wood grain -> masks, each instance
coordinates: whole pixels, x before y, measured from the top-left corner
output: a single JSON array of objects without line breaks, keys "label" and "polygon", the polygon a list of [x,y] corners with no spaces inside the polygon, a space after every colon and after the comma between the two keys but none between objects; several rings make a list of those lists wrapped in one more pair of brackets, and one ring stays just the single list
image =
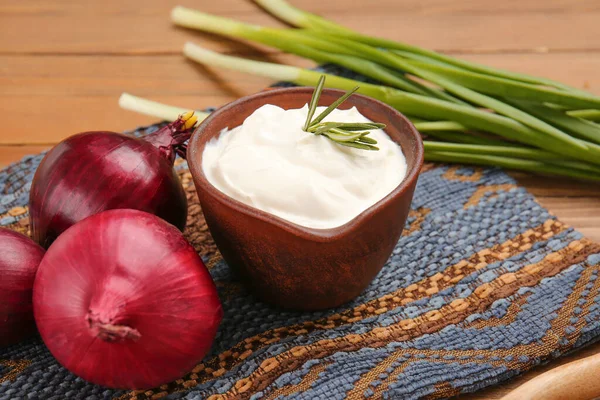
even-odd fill
[{"label": "wood grain", "polygon": [[[34,154],[74,133],[87,130],[125,130],[155,122],[152,118],[121,110],[117,106],[118,95],[124,91],[180,106],[194,108],[222,105],[241,96],[255,92],[270,84],[269,80],[230,71],[216,71],[199,67],[185,60],[180,54],[183,43],[191,39],[215,50],[309,67],[311,62],[271,50],[175,27],[169,21],[169,11],[176,3],[244,21],[272,26],[284,26],[249,0],[179,0],[175,2],[160,0],[133,1],[111,0],[30,0],[23,2],[0,0],[0,115],[4,124],[0,136],[0,168],[28,154]],[[403,41],[453,54],[472,61],[555,79],[600,94],[600,2],[596,0],[380,0],[367,2],[336,0],[289,0],[295,4],[366,33]],[[539,202],[560,218],[592,239],[600,241],[600,186],[567,180],[512,173],[515,178],[537,196]],[[460,399],[498,399],[522,383],[557,365],[600,352],[597,344],[497,386],[464,396]]]},{"label": "wood grain", "polygon": [[[444,51],[517,51],[545,48],[574,51],[599,48],[596,38],[600,35],[600,8],[597,1],[539,0],[525,1],[512,0],[504,2],[494,0],[468,1],[439,0],[425,2],[416,0],[369,2],[367,7],[363,1],[295,0],[298,5],[349,26],[358,27],[365,33],[396,39]],[[39,0],[25,3],[3,0],[0,4],[0,37],[10,37],[18,32],[18,40],[5,41],[2,51],[10,54],[29,53],[136,53],[177,53],[188,35],[185,31],[172,27],[167,16],[175,3],[157,0],[141,3],[116,0],[96,2],[90,0],[53,2]],[[281,25],[251,2],[242,0],[181,0],[177,3],[220,15],[272,26]]]},{"label": "wood grain", "polygon": [[521,172],[511,172],[510,175],[517,179],[520,185],[526,186],[531,193],[538,197],[545,197],[562,198],[565,202],[570,197],[585,197],[600,198],[600,185],[596,185],[568,179],[566,178],[558,178],[542,177]]},{"label": "wood grain", "polygon": [[[470,394],[464,394],[455,398],[459,400],[497,400],[501,399],[510,392],[514,390],[532,379],[544,373],[571,362],[585,358],[593,355],[600,354],[600,343],[596,343],[585,348],[575,353],[566,356],[541,366],[536,367],[524,374],[499,385],[495,386]],[[568,400],[568,398],[563,399]]]},{"label": "wood grain", "polygon": [[[0,56],[0,108],[3,112],[4,129],[0,135],[0,144],[18,144],[27,136],[27,143],[55,143],[76,132],[101,129],[119,131],[154,122],[153,118],[141,116],[118,108],[117,99],[123,91],[183,107],[200,108],[222,105],[242,96],[258,91],[271,84],[272,80],[227,70],[218,71],[195,64],[178,55],[102,56],[55,55],[51,56],[21,55],[16,56]],[[600,53],[573,54],[567,53],[549,54],[492,54],[463,56],[470,60],[514,70],[549,77],[600,94],[600,76],[595,72],[600,70]],[[265,54],[246,47],[244,56],[307,67],[314,65],[311,61],[279,53]],[[34,130],[31,126],[41,127]]]},{"label": "wood grain", "polygon": [[0,169],[18,161],[23,157],[27,155],[32,155],[37,154],[47,149],[47,146],[23,145],[19,145],[17,146],[0,146]]},{"label": "wood grain", "polygon": [[506,395],[502,400],[561,400],[565,399],[574,400],[587,400],[600,397],[600,382],[597,378],[600,373],[600,353],[595,355],[566,364],[540,375]]}]

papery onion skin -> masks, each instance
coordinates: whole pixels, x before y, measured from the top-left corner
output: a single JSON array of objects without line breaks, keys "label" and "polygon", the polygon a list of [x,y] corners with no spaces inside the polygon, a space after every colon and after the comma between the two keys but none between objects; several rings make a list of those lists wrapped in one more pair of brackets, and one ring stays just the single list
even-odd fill
[{"label": "papery onion skin", "polygon": [[46,248],[64,231],[77,222],[91,215],[110,209],[137,209],[154,214],[183,230],[187,216],[187,198],[173,167],[175,153],[183,154],[185,147],[182,143],[189,138],[195,121],[193,114],[187,114],[162,129],[142,139],[111,132],[86,132],[71,136],[51,149],[42,161],[35,174],[30,193],[30,210],[33,239]]},{"label": "papery onion skin", "polygon": [[14,231],[4,228],[0,228],[0,347],[16,343],[30,336],[36,331],[33,313],[32,290],[37,269],[44,255],[44,250],[29,238]]},{"label": "papery onion skin", "polygon": [[48,349],[61,364],[75,374],[90,382],[111,388],[126,389],[147,389],[178,379],[193,368],[210,349],[223,313],[214,283],[201,259],[178,229],[153,215],[135,210],[111,210],[94,215],[67,229],[51,246],[39,268],[34,287],[34,313],[39,332]]}]

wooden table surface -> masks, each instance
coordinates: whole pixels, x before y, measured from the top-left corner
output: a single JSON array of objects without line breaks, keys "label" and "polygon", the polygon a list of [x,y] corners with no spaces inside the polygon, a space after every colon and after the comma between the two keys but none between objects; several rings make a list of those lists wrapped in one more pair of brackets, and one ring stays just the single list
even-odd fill
[{"label": "wooden table surface", "polygon": [[[181,0],[177,2],[162,0],[131,1],[113,0],[30,0],[26,1],[0,0],[0,115],[3,126],[0,135],[0,168],[27,154],[36,153],[70,135],[84,130],[109,130],[120,131],[156,122],[151,118],[120,110],[116,100],[123,91],[183,107],[198,108],[222,105],[241,96],[255,92],[272,83],[268,80],[229,71],[206,69],[185,60],[180,51],[185,41],[192,40],[219,51],[307,66],[312,63],[277,52],[173,27],[169,20],[170,8],[179,4],[246,21],[274,26],[281,25],[249,0]],[[486,64],[551,78],[600,95],[600,0],[374,0],[364,1],[330,0],[291,0],[297,5],[369,34],[400,40]],[[592,239],[600,241],[600,185],[514,174],[547,207],[565,222],[575,227]],[[538,368],[511,382],[461,398],[495,399],[544,370],[559,365],[559,361],[545,367]],[[600,344],[570,356],[568,360],[600,352]]]}]

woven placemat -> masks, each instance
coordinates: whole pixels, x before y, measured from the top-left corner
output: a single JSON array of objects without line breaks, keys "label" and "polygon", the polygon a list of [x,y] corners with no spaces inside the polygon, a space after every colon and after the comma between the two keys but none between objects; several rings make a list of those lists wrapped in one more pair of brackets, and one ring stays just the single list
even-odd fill
[{"label": "woven placemat", "polygon": [[[600,334],[600,247],[557,220],[501,170],[426,164],[418,185],[406,230],[389,261],[365,292],[346,306],[327,311],[304,313],[274,309],[256,300],[248,293],[221,258],[208,232],[186,163],[178,159],[176,168],[190,200],[186,236],[204,259],[216,283],[226,313],[214,345],[205,360],[180,380],[148,391],[116,391],[89,384],[58,365],[38,337],[0,351],[0,399],[153,399],[157,398],[222,399],[283,399],[444,398],[492,385],[596,340]],[[30,156],[0,172],[0,225],[26,233],[29,227],[27,207],[29,187],[35,170],[44,155]],[[132,134],[143,135],[158,129],[154,126],[137,130]]]}]

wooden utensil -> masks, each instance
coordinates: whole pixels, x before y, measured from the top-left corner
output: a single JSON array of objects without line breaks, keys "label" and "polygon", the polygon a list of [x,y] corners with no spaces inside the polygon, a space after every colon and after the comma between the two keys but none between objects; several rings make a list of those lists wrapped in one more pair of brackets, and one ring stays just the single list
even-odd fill
[{"label": "wooden utensil", "polygon": [[540,375],[520,386],[501,399],[502,400],[587,400],[600,398],[600,353],[595,355],[560,366]]}]

